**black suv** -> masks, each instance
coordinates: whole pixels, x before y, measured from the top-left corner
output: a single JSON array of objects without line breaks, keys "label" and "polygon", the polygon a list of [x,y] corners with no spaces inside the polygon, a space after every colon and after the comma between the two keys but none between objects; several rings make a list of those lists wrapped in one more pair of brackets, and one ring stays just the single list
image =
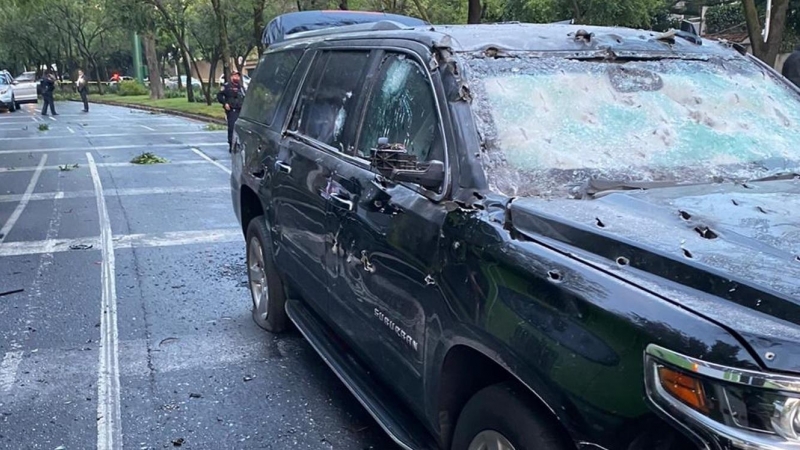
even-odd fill
[{"label": "black suv", "polygon": [[292,321],[371,414],[402,448],[493,449],[795,449],[800,447],[800,172],[800,95],[782,77],[736,47],[681,32],[659,33],[615,28],[514,24],[409,27],[385,21],[298,33],[270,46],[255,72],[235,132],[231,197],[245,236],[254,318],[261,327],[277,333]]}]

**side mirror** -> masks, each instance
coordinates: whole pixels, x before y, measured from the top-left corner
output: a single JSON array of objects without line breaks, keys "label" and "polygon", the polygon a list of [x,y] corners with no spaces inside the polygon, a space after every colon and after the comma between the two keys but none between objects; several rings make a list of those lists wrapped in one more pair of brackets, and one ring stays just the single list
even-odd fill
[{"label": "side mirror", "polygon": [[435,160],[427,162],[418,162],[416,155],[409,154],[402,144],[389,144],[387,138],[379,138],[378,147],[372,150],[371,166],[374,171],[388,179],[395,182],[408,182],[418,184],[427,189],[438,189],[444,181],[445,177],[443,162]]}]

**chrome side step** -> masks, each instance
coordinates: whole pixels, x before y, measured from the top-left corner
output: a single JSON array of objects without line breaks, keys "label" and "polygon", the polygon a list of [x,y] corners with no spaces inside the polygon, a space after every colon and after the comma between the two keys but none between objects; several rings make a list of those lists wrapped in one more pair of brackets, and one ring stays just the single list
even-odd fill
[{"label": "chrome side step", "polygon": [[373,378],[343,345],[337,344],[338,339],[333,338],[332,331],[318,319],[300,300],[286,300],[286,309],[288,316],[312,346],[333,371],[388,435],[404,450],[434,450],[439,448],[420,422],[403,407],[388,390],[374,383]]}]

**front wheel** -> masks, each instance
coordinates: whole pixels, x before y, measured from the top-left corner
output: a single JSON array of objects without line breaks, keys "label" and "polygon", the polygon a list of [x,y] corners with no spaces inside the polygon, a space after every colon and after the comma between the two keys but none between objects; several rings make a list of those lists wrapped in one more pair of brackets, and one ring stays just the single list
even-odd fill
[{"label": "front wheel", "polygon": [[275,268],[274,255],[270,236],[263,216],[259,216],[252,219],[248,225],[246,234],[247,252],[248,285],[250,289],[253,306],[252,312],[254,321],[262,328],[271,332],[281,332],[288,326],[288,319],[285,309],[285,292],[282,281]]},{"label": "front wheel", "polygon": [[458,419],[451,450],[565,450],[564,439],[557,434],[557,429],[545,420],[532,408],[522,400],[527,396],[510,383],[501,383],[486,388],[478,392],[467,402]]},{"label": "front wheel", "polygon": [[14,99],[12,97],[12,99],[8,106],[8,111],[11,113],[15,112],[18,108],[18,107]]}]

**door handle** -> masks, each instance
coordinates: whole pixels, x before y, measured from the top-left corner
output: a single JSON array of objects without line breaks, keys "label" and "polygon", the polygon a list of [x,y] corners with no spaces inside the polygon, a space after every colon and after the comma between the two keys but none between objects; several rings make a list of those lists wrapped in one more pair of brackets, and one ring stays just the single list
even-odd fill
[{"label": "door handle", "polygon": [[291,173],[292,169],[291,165],[287,164],[282,161],[277,161],[275,166],[278,171],[282,173],[289,174]]},{"label": "door handle", "polygon": [[331,202],[337,207],[349,211],[353,211],[355,206],[352,200],[345,198],[340,194],[334,193],[330,195]]}]

